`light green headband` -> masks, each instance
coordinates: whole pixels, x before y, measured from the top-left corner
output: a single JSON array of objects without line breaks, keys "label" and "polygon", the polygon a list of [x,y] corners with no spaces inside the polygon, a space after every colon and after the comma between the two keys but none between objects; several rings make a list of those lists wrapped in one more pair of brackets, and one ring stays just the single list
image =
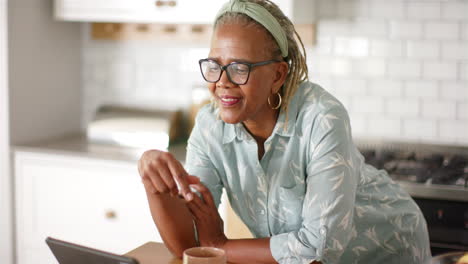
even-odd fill
[{"label": "light green headband", "polygon": [[228,13],[241,13],[246,15],[262,25],[272,34],[281,50],[282,57],[288,57],[288,43],[286,35],[283,29],[275,17],[266,9],[262,6],[258,4],[250,2],[239,0],[231,0],[223,5],[216,16],[215,21],[217,21],[223,14]]}]

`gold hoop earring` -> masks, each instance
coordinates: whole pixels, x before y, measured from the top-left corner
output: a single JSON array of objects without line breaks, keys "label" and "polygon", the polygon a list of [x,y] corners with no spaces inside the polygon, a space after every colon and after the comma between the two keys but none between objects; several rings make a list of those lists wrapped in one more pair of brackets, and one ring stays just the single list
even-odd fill
[{"label": "gold hoop earring", "polygon": [[267,100],[270,107],[275,110],[279,108],[280,108],[280,107],[282,103],[282,98],[280,93],[277,93],[278,97],[279,97],[279,101],[278,105],[274,107],[271,105],[270,99],[269,96]]}]

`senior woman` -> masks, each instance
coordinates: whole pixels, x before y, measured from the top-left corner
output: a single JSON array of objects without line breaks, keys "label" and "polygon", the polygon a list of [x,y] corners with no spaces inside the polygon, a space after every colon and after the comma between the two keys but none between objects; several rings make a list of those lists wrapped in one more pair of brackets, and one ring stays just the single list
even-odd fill
[{"label": "senior woman", "polygon": [[[169,153],[156,150],[145,151],[139,162],[139,169],[146,191],[153,218],[166,245],[176,255],[180,257],[184,249],[198,245],[219,247],[226,251],[229,263],[423,263],[429,260],[430,252],[425,220],[416,204],[397,184],[391,181],[386,173],[365,164],[363,157],[353,144],[348,115],[342,104],[321,87],[308,81],[304,47],[291,22],[273,2],[266,0],[231,0],[221,9],[216,18],[209,57],[199,61],[202,74],[212,95],[213,102],[200,110],[188,144],[185,168]],[[223,188],[234,210],[254,235],[254,239],[228,239],[223,232],[222,221],[217,210]],[[191,188],[199,194],[194,195]]]}]

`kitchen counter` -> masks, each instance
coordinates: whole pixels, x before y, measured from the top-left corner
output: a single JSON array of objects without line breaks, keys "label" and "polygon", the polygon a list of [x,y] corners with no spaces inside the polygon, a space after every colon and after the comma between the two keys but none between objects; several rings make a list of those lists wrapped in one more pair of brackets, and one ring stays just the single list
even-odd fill
[{"label": "kitchen counter", "polygon": [[137,259],[140,264],[182,264],[182,260],[174,257],[163,243],[149,242],[125,254],[127,256]]},{"label": "kitchen counter", "polygon": [[[122,161],[137,162],[141,155],[146,150],[128,147],[113,145],[109,145],[90,142],[87,139],[85,135],[79,134],[75,134],[49,140],[47,140],[35,143],[16,145],[13,149],[15,151],[19,151],[64,155],[70,155],[82,157]],[[172,153],[178,160],[184,163],[185,159],[186,147],[186,143],[179,143],[169,147],[168,151]]]}]

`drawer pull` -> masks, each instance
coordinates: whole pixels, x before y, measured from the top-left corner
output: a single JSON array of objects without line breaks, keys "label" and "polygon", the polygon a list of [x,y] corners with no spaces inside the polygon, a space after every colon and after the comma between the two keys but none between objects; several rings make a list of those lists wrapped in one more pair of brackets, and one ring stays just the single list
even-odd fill
[{"label": "drawer pull", "polygon": [[174,0],[167,1],[157,0],[155,3],[156,6],[159,7],[167,6],[170,7],[175,7],[177,4],[178,3]]},{"label": "drawer pull", "polygon": [[115,211],[111,210],[107,211],[106,210],[105,217],[108,219],[112,219],[112,220],[117,218],[117,215]]}]

